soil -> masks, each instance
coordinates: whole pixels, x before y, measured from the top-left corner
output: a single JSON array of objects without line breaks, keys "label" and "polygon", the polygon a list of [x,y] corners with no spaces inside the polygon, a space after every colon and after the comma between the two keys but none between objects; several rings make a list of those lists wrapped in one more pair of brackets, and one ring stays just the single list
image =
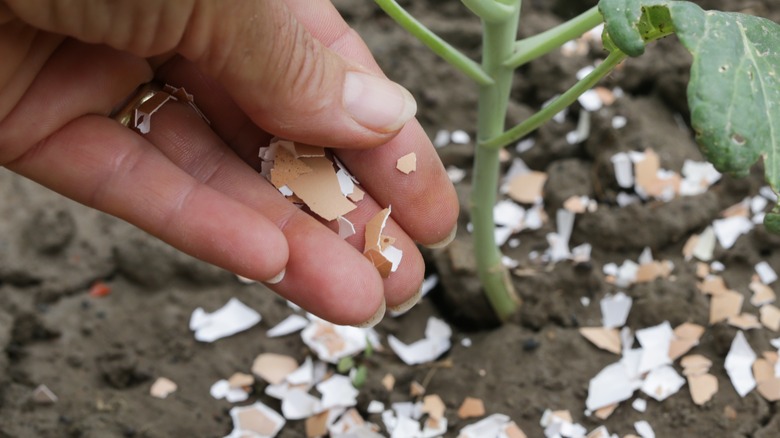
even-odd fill
[{"label": "soil", "polygon": [[[549,173],[543,200],[550,218],[570,195],[587,195],[599,201],[598,211],[577,216],[571,246],[586,242],[594,246],[590,263],[542,265],[528,255],[547,248],[546,234],[554,230],[554,220],[537,231],[520,233],[520,246],[504,250],[534,274],[512,278],[524,304],[514,320],[497,328],[485,315],[486,303],[469,268],[468,237],[464,231],[449,251],[427,254],[431,270],[441,270],[442,284],[406,316],[384,321],[377,330],[409,342],[420,338],[429,315],[445,318],[455,327],[453,347],[443,364],[406,367],[391,352],[379,353],[370,360],[367,385],[361,390],[358,408],[368,419],[381,425],[380,417],[365,413],[369,401],[407,401],[410,382],[425,382],[427,393],[440,395],[446,404],[450,437],[471,420],[458,420],[456,410],[466,396],[483,398],[488,413],[506,413],[531,437],[543,436],[539,422],[544,409],[570,409],[574,419],[590,430],[601,424],[621,436],[634,432],[633,422],[647,419],[658,436],[771,437],[780,435],[779,407],[753,392],[740,399],[722,367],[736,329],[721,323],[708,327],[696,352],[711,358],[721,391],[701,408],[692,402],[686,388],[661,403],[650,399],[646,413],[637,412],[625,401],[605,422],[583,414],[589,380],[617,357],[594,347],[578,333],[577,327],[600,325],[599,300],[609,293],[623,290],[635,300],[627,325],[636,330],[668,321],[674,326],[687,321],[707,326],[708,300],[696,290],[695,264],[682,258],[682,246],[691,234],[701,232],[723,209],[757,193],[762,184],[760,168],[744,180],[726,177],[705,194],[666,202],[642,203],[623,208],[616,206],[617,186],[609,158],[617,152],[652,148],[659,153],[663,168],[679,171],[685,159],[703,160],[689,129],[685,93],[689,55],[672,37],[651,47],[645,56],[630,60],[604,82],[608,87],[621,86],[626,95],[592,115],[592,133],[582,144],[570,145],[564,137],[577,126],[577,107],[563,123],[549,123],[533,135],[537,146],[519,155],[533,169]],[[298,336],[267,338],[264,331],[291,313],[288,305],[260,285],[243,285],[232,275],[176,251],[123,222],[75,204],[5,170],[0,173],[0,352],[0,437],[124,437],[223,436],[231,432],[230,404],[208,395],[210,384],[239,370],[247,371],[256,355],[265,352],[288,354],[302,361],[308,352]],[[440,129],[464,129],[474,135],[476,87],[403,31],[367,0],[336,0],[337,6],[365,39],[390,77],[408,87],[419,100],[419,118],[432,137]],[[507,122],[514,125],[571,83],[576,71],[604,55],[597,50],[585,56],[549,56],[519,70]],[[717,249],[714,257],[726,266],[723,276],[730,287],[749,296],[748,285],[756,263],[764,259],[780,272],[780,239],[757,227],[729,250]],[[189,315],[197,306],[212,311],[234,296],[263,314],[263,323],[247,332],[209,344],[196,342],[188,328]],[[414,14],[444,38],[476,58],[480,43],[480,26],[458,1],[402,1]],[[651,247],[657,260],[671,260],[675,267],[672,276],[621,290],[604,280],[603,264],[637,258],[644,247]],[[525,2],[521,34],[537,33],[593,5],[595,1],[529,0]],[[772,0],[713,0],[697,2],[704,7],[747,12],[780,20],[780,10]],[[444,163],[468,169],[473,157],[472,145],[441,148]],[[164,400],[149,397],[149,385],[159,375],[176,381],[179,391]],[[771,349],[768,341],[779,334],[764,329],[745,332],[757,352]],[[60,397],[56,403],[43,406],[32,401],[31,392],[42,383]],[[89,287],[98,280],[107,283],[112,293],[100,299],[89,295]],[[278,436],[303,437],[303,422],[293,420]],[[379,382],[387,372],[396,375],[396,389],[388,394]],[[616,131],[609,124],[614,115],[626,116],[629,125]],[[456,186],[466,206],[469,179]],[[280,403],[264,396],[252,396],[277,409]],[[468,211],[462,210],[460,230],[466,230]],[[456,270],[450,261],[457,257],[467,260]],[[466,337],[473,342],[469,348],[458,342]],[[745,311],[758,313],[746,300]]]}]

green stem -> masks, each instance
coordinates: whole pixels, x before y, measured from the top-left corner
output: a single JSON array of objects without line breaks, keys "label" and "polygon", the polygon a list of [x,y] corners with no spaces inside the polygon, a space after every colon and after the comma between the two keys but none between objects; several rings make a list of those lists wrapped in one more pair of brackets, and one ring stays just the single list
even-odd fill
[{"label": "green stem", "polygon": [[589,10],[570,20],[544,32],[516,42],[513,55],[505,61],[505,65],[512,68],[516,68],[530,61],[540,57],[563,45],[567,42],[578,37],[603,22],[603,18],[596,5]]},{"label": "green stem", "polygon": [[[495,244],[493,209],[496,202],[499,179],[499,158],[498,149],[478,146],[475,155],[473,182],[471,197],[471,219],[473,226],[474,247],[479,277],[487,297],[498,316],[503,321],[510,317],[516,310],[519,303],[507,270],[503,265],[500,249]],[[482,68],[495,82],[490,85],[482,85],[479,90],[477,135],[479,144],[502,133],[505,127],[505,115],[507,110],[514,70],[506,66],[504,61],[513,53],[513,45],[516,37],[520,13],[520,0],[514,0],[514,9],[512,15],[505,17],[503,21],[489,22],[483,21],[483,53]]]},{"label": "green stem", "polygon": [[513,13],[513,8],[509,5],[499,3],[494,0],[461,0],[464,5],[476,15],[484,21],[489,22],[501,21]]},{"label": "green stem", "polygon": [[434,33],[405,10],[394,0],[374,0],[378,5],[382,9],[402,27],[428,47],[436,54],[467,75],[479,85],[490,85],[493,81],[483,70],[480,65],[466,56]]},{"label": "green stem", "polygon": [[628,56],[616,49],[588,75],[573,86],[563,94],[532,116],[514,127],[500,134],[479,143],[479,148],[497,150],[524,137],[552,118],[556,114],[575,102],[583,93],[595,85]]}]

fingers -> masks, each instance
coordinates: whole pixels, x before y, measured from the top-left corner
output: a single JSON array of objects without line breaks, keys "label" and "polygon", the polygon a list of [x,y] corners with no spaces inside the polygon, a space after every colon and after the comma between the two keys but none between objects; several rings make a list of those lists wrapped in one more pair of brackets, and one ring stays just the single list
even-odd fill
[{"label": "fingers", "polygon": [[85,0],[64,3],[54,0],[8,0],[7,5],[25,21],[40,28],[72,36],[85,42],[102,43],[143,56],[157,55],[175,49],[205,72],[220,81],[235,101],[255,123],[274,134],[300,141],[328,146],[357,147],[377,146],[392,138],[415,113],[416,105],[411,95],[400,86],[345,60],[320,44],[297,21],[283,2],[259,0],[236,2],[195,1],[191,2],[169,2],[158,0],[102,2],[98,4]]},{"label": "fingers", "polygon": [[66,125],[8,167],[17,172],[84,204],[101,210],[130,222],[189,254],[249,278],[264,280],[277,276],[287,263],[288,248],[284,237],[274,224],[255,211],[199,182],[179,169],[142,137],[111,120],[100,116],[83,116]]},{"label": "fingers", "polygon": [[[416,242],[431,246],[443,245],[453,238],[457,226],[458,200],[453,187],[429,139],[417,121],[412,119],[394,139],[381,147],[367,150],[340,150],[339,156],[377,201],[382,205],[393,205],[393,217]],[[337,53],[379,74],[381,71],[363,41],[343,20],[329,0],[285,0],[298,20],[312,35]],[[417,170],[409,175],[404,175],[395,168],[396,159],[413,152],[417,155]]]},{"label": "fingers", "polygon": [[348,217],[358,227],[358,233],[349,243],[282,197],[267,181],[232,152],[209,127],[202,123],[187,106],[174,103],[163,106],[155,115],[154,122],[159,129],[152,129],[147,136],[168,158],[198,180],[256,210],[278,225],[287,239],[290,252],[285,278],[279,283],[270,286],[279,294],[321,317],[340,324],[359,324],[371,319],[386,301],[388,307],[396,307],[407,301],[418,291],[422,281],[424,267],[421,257],[414,244],[395,223],[389,223],[385,232],[399,239],[394,244],[404,252],[404,257],[397,271],[384,280],[379,277],[376,269],[362,254],[362,237],[364,225],[381,208],[367,196]]}]

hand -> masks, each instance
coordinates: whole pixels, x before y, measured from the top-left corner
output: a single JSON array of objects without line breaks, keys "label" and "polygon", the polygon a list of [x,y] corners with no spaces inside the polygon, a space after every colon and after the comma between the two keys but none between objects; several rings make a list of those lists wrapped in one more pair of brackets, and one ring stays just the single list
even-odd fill
[{"label": "hand", "polygon": [[[258,0],[242,2],[138,0],[104,2],[41,0],[0,0],[0,164],[75,200],[128,221],[181,250],[243,276],[262,281],[282,279],[269,287],[312,313],[336,323],[357,325],[378,322],[386,307],[407,307],[414,303],[423,278],[423,262],[414,242],[430,245],[448,240],[455,229],[458,209],[455,193],[431,144],[413,116],[415,108],[411,94],[385,79],[360,37],[350,29],[327,0]],[[334,224],[323,224],[288,201],[258,173],[257,152],[273,135],[333,148],[369,194],[348,217],[359,231],[346,241],[333,232]],[[211,123],[207,124],[187,105],[170,101],[152,116],[150,133],[142,135],[108,117],[141,85],[153,80],[187,89]],[[405,255],[399,269],[384,280],[363,254],[363,226],[377,211],[392,204],[392,218],[385,229]],[[396,159],[410,152],[417,152],[418,170],[406,176],[395,169]]]}]

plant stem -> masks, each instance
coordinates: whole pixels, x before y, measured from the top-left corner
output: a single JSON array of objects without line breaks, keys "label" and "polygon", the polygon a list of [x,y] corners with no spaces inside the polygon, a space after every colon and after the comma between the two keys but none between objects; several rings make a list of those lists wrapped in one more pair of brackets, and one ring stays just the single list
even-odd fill
[{"label": "plant stem", "polygon": [[[499,162],[498,149],[478,146],[476,150],[472,182],[471,205],[471,219],[473,226],[474,247],[479,277],[487,297],[498,316],[503,321],[510,317],[517,309],[519,302],[507,270],[502,263],[501,253],[495,242],[495,225],[493,215],[493,208],[496,203],[499,174]],[[513,13],[500,21],[487,22],[483,20],[483,52],[482,69],[494,80],[493,84],[480,86],[478,106],[478,145],[501,134],[505,127],[505,117],[508,105],[514,69],[505,65],[505,60],[512,54],[520,15],[520,0],[514,0],[513,4],[514,8]]]},{"label": "plant stem", "polygon": [[556,99],[529,118],[514,127],[479,144],[479,148],[497,150],[509,144],[522,138],[549,120],[561,111],[576,101],[578,97],[597,83],[628,56],[622,52],[616,49],[589,74]]},{"label": "plant stem", "polygon": [[461,0],[463,4],[477,16],[486,22],[501,21],[508,15],[512,14],[513,8],[509,5],[499,3],[494,0]]},{"label": "plant stem", "polygon": [[378,5],[382,9],[392,18],[408,32],[419,40],[428,47],[436,54],[459,70],[463,72],[478,84],[483,86],[492,84],[492,78],[486,74],[479,64],[466,56],[441,38],[416,19],[393,0],[374,0]]},{"label": "plant stem", "polygon": [[576,17],[549,30],[525,39],[515,42],[514,55],[505,61],[505,65],[512,68],[517,68],[532,60],[540,57],[563,45],[567,42],[578,37],[603,22],[603,18],[596,5],[590,9]]}]

